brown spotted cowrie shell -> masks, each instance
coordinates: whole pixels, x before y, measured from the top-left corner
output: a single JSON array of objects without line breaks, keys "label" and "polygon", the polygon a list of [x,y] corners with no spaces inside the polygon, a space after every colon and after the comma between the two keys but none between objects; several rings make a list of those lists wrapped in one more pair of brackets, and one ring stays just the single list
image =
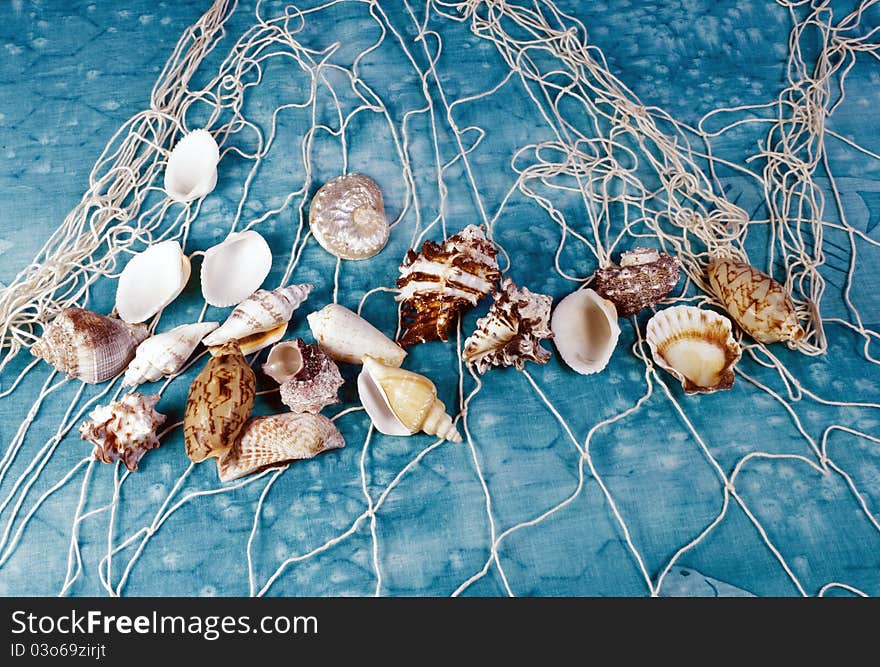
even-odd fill
[{"label": "brown spotted cowrie shell", "polygon": [[232,342],[211,350],[213,356],[192,384],[187,401],[184,419],[184,433],[186,453],[194,463],[225,454],[232,446],[242,429],[253,407],[256,385],[256,378],[236,343]]}]

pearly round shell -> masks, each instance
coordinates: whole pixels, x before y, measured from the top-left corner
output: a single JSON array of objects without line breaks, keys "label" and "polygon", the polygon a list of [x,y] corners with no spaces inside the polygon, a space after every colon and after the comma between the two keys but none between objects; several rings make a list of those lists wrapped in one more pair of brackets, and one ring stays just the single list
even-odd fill
[{"label": "pearly round shell", "polygon": [[338,304],[329,304],[321,310],[308,315],[307,320],[314,337],[322,350],[335,360],[359,365],[363,357],[368,355],[388,365],[400,366],[407,353],[401,347],[364,319],[350,310]]},{"label": "pearly round shell", "polygon": [[105,406],[97,406],[89,415],[89,419],[81,424],[79,430],[82,438],[93,443],[95,447],[93,453],[94,459],[109,464],[121,459],[129,471],[137,471],[138,463],[146,452],[159,446],[157,428],[165,422],[167,416],[156,411],[155,406],[160,399],[159,395],[147,396],[137,393],[126,394],[121,400]]},{"label": "pearly round shell", "polygon": [[187,134],[176,144],[170,155],[164,176],[164,188],[168,196],[173,200],[184,203],[206,196],[215,188],[217,180],[217,165],[220,159],[219,146],[208,130],[198,129]]},{"label": "pearly round shell", "polygon": [[126,370],[122,386],[133,386],[148,382],[154,382],[163,377],[170,377],[179,372],[203,337],[218,327],[218,322],[203,322],[183,325],[149,338],[139,345],[133,359]]},{"label": "pearly round shell", "polygon": [[576,291],[563,298],[554,310],[551,321],[554,344],[567,365],[578,373],[587,375],[602,371],[608,364],[617,344],[620,333],[616,309],[613,303],[599,296],[594,290],[588,288]]},{"label": "pearly round shell", "polygon": [[202,294],[208,304],[219,307],[227,307],[240,303],[256,291],[263,282],[271,269],[272,253],[265,239],[258,233],[252,230],[242,232],[232,233],[222,242],[205,251],[201,271]]},{"label": "pearly round shell", "polygon": [[129,323],[143,322],[157,313],[174,300],[183,291],[190,276],[190,260],[183,254],[180,244],[174,240],[167,240],[151,246],[134,256],[126,265],[119,277],[116,295],[116,310],[120,318]]},{"label": "pearly round shell", "polygon": [[365,175],[350,174],[333,178],[321,187],[312,200],[309,213],[310,228],[317,242],[328,252],[341,259],[358,260],[370,258],[380,252],[387,242],[390,229],[384,209],[381,191],[375,182]]}]

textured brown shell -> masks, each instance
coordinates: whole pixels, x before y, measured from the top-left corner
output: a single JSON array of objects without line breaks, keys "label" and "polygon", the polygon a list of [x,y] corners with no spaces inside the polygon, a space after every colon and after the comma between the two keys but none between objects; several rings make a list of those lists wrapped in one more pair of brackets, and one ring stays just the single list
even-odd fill
[{"label": "textured brown shell", "polygon": [[256,383],[255,375],[236,344],[231,341],[213,352],[213,356],[193,382],[187,401],[184,419],[184,433],[186,453],[193,462],[199,462],[207,458],[221,455],[230,449],[245,423],[253,407]]},{"label": "textured brown shell", "polygon": [[[628,317],[660,302],[676,285],[680,276],[680,263],[677,258],[645,248],[637,248],[624,254],[622,265],[596,270],[593,287],[596,293],[614,303],[619,317]],[[652,261],[640,261],[640,256],[657,258]],[[624,266],[627,256],[632,263]]]}]

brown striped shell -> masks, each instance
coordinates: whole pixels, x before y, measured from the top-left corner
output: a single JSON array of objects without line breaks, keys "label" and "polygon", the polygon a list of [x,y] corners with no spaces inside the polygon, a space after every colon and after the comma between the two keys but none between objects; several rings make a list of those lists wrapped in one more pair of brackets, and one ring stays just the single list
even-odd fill
[{"label": "brown striped shell", "polygon": [[118,401],[105,405],[98,405],[89,415],[89,419],[81,424],[79,430],[82,438],[94,444],[93,459],[110,464],[120,459],[131,472],[137,470],[139,461],[146,452],[159,446],[159,442],[156,431],[166,420],[166,415],[156,412],[155,407],[160,398],[158,395],[146,396],[139,393],[129,393]]}]

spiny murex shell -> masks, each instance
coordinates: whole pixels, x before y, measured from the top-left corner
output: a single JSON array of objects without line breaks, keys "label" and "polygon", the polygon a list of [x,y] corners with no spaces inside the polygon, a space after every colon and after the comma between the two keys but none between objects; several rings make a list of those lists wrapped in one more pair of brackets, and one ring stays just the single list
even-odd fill
[{"label": "spiny murex shell", "polygon": [[734,367],[741,356],[740,346],[732,336],[732,327],[730,321],[719,313],[690,306],[677,306],[659,311],[647,323],[646,340],[658,365],[680,380],[686,393],[707,393],[731,388],[734,382]]},{"label": "spiny murex shell", "polygon": [[95,446],[93,453],[94,459],[109,464],[121,459],[129,471],[137,470],[138,463],[146,452],[159,446],[156,430],[165,422],[166,416],[156,411],[155,406],[159,399],[159,395],[147,396],[137,393],[126,394],[122,399],[107,405],[98,405],[89,415],[89,419],[80,425],[79,430],[83,439],[92,442]]},{"label": "spiny murex shell", "polygon": [[133,386],[146,382],[153,382],[163,377],[170,377],[179,372],[201,340],[218,326],[216,321],[181,325],[161,334],[155,335],[145,340],[138,346],[133,359],[126,370],[122,386]]},{"label": "spiny murex shell", "polygon": [[710,286],[725,308],[743,330],[759,342],[768,343],[788,341],[790,346],[804,337],[804,332],[799,323],[793,301],[783,286],[768,275],[745,263],[732,259],[715,259],[707,268]]},{"label": "spiny murex shell", "polygon": [[228,482],[260,471],[266,468],[283,464],[296,460],[308,459],[326,451],[345,447],[345,441],[333,422],[321,415],[287,413],[278,415],[259,417],[249,420],[232,448],[217,460],[218,475],[222,482]]},{"label": "spiny murex shell", "polygon": [[361,402],[377,430],[387,435],[408,436],[420,431],[454,442],[461,442],[462,438],[455,428],[451,418],[445,411],[445,406],[437,397],[436,387],[427,377],[403,369],[385,365],[367,355],[363,360],[363,369],[358,377],[358,391]]},{"label": "spiny murex shell", "polygon": [[271,350],[263,371],[279,382],[281,399],[294,413],[304,412],[317,413],[325,407],[338,402],[338,392],[344,381],[337,366],[319,347],[305,343],[302,339],[280,342]]},{"label": "spiny murex shell", "polygon": [[185,409],[184,422],[184,433],[186,453],[193,462],[199,462],[207,458],[220,456],[230,448],[239,434],[250,413],[254,403],[256,380],[253,372],[236,344],[231,342],[213,351],[213,355],[191,386]]},{"label": "spiny murex shell", "polygon": [[307,321],[320,348],[335,360],[353,364],[360,364],[363,357],[368,355],[388,365],[400,366],[407,353],[402,348],[374,326],[352,311],[338,304],[329,304],[322,309],[307,316]]},{"label": "spiny murex shell", "polygon": [[180,244],[174,240],[167,240],[151,246],[129,260],[119,277],[116,295],[116,309],[120,318],[129,323],[143,322],[157,313],[174,300],[183,291],[190,276],[190,260],[183,254]]},{"label": "spiny murex shell", "polygon": [[203,343],[207,346],[214,346],[236,340],[244,355],[264,348],[280,339],[286,331],[288,323],[294,312],[308,297],[314,286],[308,284],[290,286],[270,291],[260,289],[236,307],[224,323],[217,329],[204,338]]},{"label": "spiny murex shell", "polygon": [[460,312],[466,307],[476,305],[481,298],[487,295],[500,276],[497,260],[497,250],[486,237],[481,227],[470,225],[440,244],[427,240],[419,253],[409,250],[400,270],[397,287],[401,289],[395,300],[403,302],[402,317],[405,330],[399,341],[403,346],[438,339],[446,342],[450,330],[456,323]]},{"label": "spiny murex shell", "polygon": [[365,175],[350,174],[333,178],[321,187],[312,200],[309,212],[310,228],[315,238],[324,249],[335,256],[343,259],[358,260],[370,258],[380,252],[387,242],[390,230],[384,209],[381,191],[374,181]]},{"label": "spiny murex shell", "polygon": [[532,293],[525,287],[518,289],[509,277],[503,279],[500,290],[492,293],[494,301],[487,315],[476,322],[477,330],[464,342],[463,359],[473,365],[480,374],[484,373],[488,368],[514,366],[522,371],[526,360],[545,365],[550,357],[550,352],[540,345],[541,340],[552,337],[549,322],[552,300],[550,296]]},{"label": "spiny murex shell", "polygon": [[596,270],[593,286],[596,293],[614,303],[619,317],[629,317],[647,307],[657,304],[670,293],[679,280],[681,267],[678,259],[654,249],[641,247],[622,253],[619,267],[612,267]]},{"label": "spiny murex shell", "polygon": [[205,251],[200,276],[203,296],[208,304],[219,307],[228,307],[241,302],[258,289],[270,271],[272,262],[272,253],[265,239],[256,231],[249,230],[241,232],[231,233],[225,240]]},{"label": "spiny murex shell", "polygon": [[45,329],[42,336],[31,348],[31,354],[44,360],[63,373],[87,383],[100,383],[115,376],[124,369],[131,360],[139,343],[148,337],[149,331],[145,325],[133,325],[80,308],[69,308],[62,311]]},{"label": "spiny murex shell", "polygon": [[169,197],[176,201],[187,202],[207,195],[215,188],[217,180],[217,167],[220,157],[218,144],[208,130],[198,129],[187,134],[179,140],[170,154],[164,177],[164,188]]},{"label": "spiny murex shell", "polygon": [[601,297],[593,289],[585,288],[574,292],[562,299],[555,309],[551,321],[551,329],[554,335],[554,344],[567,365],[580,374],[592,374],[602,371],[608,364],[618,341],[620,331],[616,309],[612,302]]}]

